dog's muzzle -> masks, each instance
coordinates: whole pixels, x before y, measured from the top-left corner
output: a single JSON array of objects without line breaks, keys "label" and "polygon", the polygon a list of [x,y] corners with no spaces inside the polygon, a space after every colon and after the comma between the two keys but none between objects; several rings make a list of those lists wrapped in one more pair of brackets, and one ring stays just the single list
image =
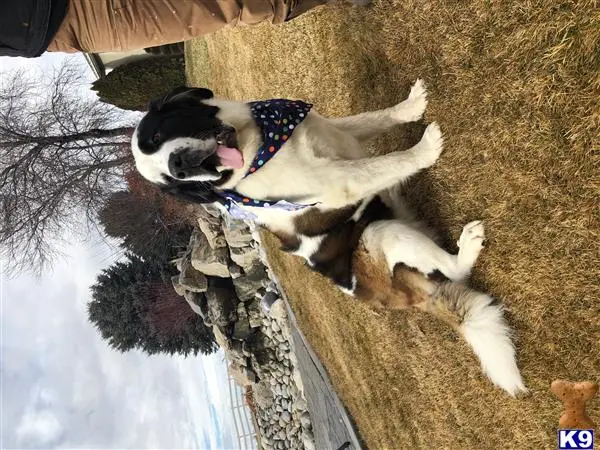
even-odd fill
[{"label": "dog's muzzle", "polygon": [[204,175],[208,175],[213,176],[218,175],[217,167],[219,160],[214,151],[207,152],[195,149],[183,149],[169,155],[168,167],[170,175],[177,179],[184,180],[193,177]]}]

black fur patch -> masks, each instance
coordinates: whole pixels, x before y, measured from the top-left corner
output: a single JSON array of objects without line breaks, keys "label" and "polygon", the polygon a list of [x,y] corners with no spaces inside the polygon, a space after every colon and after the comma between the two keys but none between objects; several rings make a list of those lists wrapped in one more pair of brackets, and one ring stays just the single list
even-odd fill
[{"label": "black fur patch", "polygon": [[[375,197],[365,208],[361,216],[356,221],[351,218],[357,207],[353,207],[352,212],[340,210],[337,223],[329,223],[331,228],[327,231],[327,235],[323,240],[316,253],[311,256],[312,269],[330,279],[337,285],[347,289],[352,289],[353,270],[352,263],[355,250],[366,227],[373,222],[393,218],[393,213],[382,201],[379,197]],[[330,214],[330,218],[335,216]]]},{"label": "black fur patch", "polygon": [[451,280],[442,273],[442,272],[437,269],[434,270],[434,271],[428,274],[427,273],[427,278],[433,281],[438,282],[446,282]]}]

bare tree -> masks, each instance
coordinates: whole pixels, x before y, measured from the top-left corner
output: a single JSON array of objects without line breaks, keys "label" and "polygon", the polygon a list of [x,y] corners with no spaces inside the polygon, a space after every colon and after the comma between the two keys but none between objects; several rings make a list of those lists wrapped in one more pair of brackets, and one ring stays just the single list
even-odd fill
[{"label": "bare tree", "polygon": [[47,83],[42,84],[19,71],[7,77],[4,73],[0,86],[0,233],[1,255],[11,264],[7,271],[13,274],[23,270],[31,270],[37,273],[49,265],[58,252],[57,239],[66,232],[72,232],[73,224],[93,221],[108,194],[123,184],[123,166],[129,160],[128,151],[132,127],[127,123],[123,112],[81,92],[84,82],[81,69],[71,64],[65,64],[53,72]]}]

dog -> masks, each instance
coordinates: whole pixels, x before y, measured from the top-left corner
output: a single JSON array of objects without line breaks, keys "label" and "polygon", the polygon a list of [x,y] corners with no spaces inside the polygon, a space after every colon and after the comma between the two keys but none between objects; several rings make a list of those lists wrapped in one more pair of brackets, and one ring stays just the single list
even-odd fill
[{"label": "dog", "polygon": [[433,122],[427,127],[420,142],[410,149],[376,157],[368,155],[363,146],[364,142],[397,125],[420,120],[427,105],[425,84],[417,79],[405,100],[389,108],[341,118],[327,118],[320,115],[307,103],[277,99],[246,103],[215,99],[211,90],[200,88],[177,88],[162,98],[151,102],[132,137],[132,149],[137,169],[143,177],[170,194],[193,203],[214,203],[240,218],[251,219],[275,233],[282,242],[282,249],[304,258],[312,269],[330,279],[347,294],[374,306],[395,309],[415,307],[431,313],[453,325],[475,351],[488,377],[512,396],[526,391],[517,365],[509,328],[504,319],[502,306],[490,296],[470,289],[464,284],[483,246],[484,228],[480,221],[467,223],[458,242],[458,255],[448,254],[436,244],[431,233],[417,221],[397,195],[392,195],[393,187],[435,163],[442,152],[443,140],[439,126]]},{"label": "dog", "polygon": [[151,102],[147,112],[134,131],[131,145],[136,167],[142,176],[168,193],[193,203],[215,203],[237,218],[249,219],[274,231],[295,234],[294,220],[309,208],[323,212],[355,207],[364,199],[405,180],[417,172],[434,164],[442,152],[443,140],[439,126],[434,122],[427,127],[419,143],[406,151],[397,151],[381,156],[370,156],[362,145],[365,141],[397,125],[418,120],[423,116],[427,103],[425,86],[422,80],[416,80],[405,100],[389,108],[341,118],[327,118],[319,115],[311,105],[303,102],[278,99],[247,103],[216,99],[210,89],[178,87],[160,99]]},{"label": "dog", "polygon": [[312,270],[328,278],[346,294],[375,308],[397,309],[416,308],[431,314],[451,325],[467,342],[480,360],[483,371],[491,381],[512,396],[527,392],[517,365],[510,329],[504,318],[502,305],[489,295],[472,290],[465,284],[484,245],[485,233],[483,221],[473,221],[464,226],[457,244],[459,248],[458,255],[450,254],[436,244],[433,233],[419,221],[406,205],[396,188],[381,193],[371,199],[366,199],[351,215],[341,214],[335,219],[313,211],[304,212],[304,221],[296,221],[300,224],[310,223],[310,227],[299,227],[295,235],[283,233],[277,234],[283,244],[283,250],[302,257]]}]

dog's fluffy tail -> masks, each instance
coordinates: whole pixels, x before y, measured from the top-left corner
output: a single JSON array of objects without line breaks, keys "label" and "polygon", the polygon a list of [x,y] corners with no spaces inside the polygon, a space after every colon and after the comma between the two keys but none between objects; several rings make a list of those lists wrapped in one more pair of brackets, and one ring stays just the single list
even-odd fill
[{"label": "dog's fluffy tail", "polygon": [[463,284],[451,282],[445,282],[436,285],[431,292],[432,282],[429,286],[430,295],[425,303],[418,306],[454,326],[469,344],[480,359],[483,371],[492,382],[513,396],[527,391],[516,363],[515,349],[511,337],[511,331],[504,317],[503,308],[496,300],[486,294],[472,290]]}]

